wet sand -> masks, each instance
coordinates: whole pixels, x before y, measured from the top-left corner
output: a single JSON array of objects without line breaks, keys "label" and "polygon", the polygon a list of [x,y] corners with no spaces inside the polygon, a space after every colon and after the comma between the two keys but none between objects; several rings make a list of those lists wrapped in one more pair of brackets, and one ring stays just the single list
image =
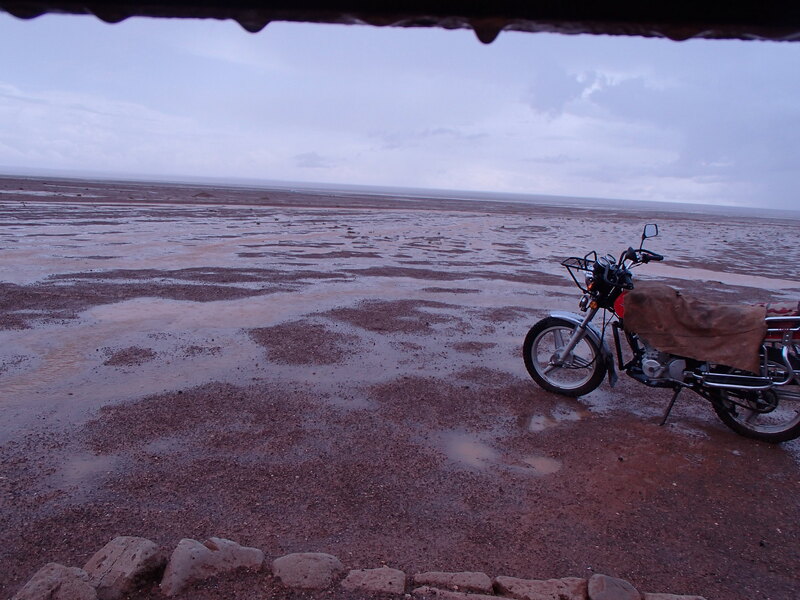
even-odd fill
[{"label": "wet sand", "polygon": [[[575,401],[543,392],[527,377],[519,350],[527,329],[551,309],[576,311],[578,292],[558,261],[593,249],[617,252],[637,242],[643,223],[658,221],[662,235],[647,243],[668,261],[640,269],[640,277],[654,277],[717,300],[748,302],[800,297],[794,266],[800,256],[800,221],[480,202],[339,196],[325,193],[0,178],[0,402],[3,410],[0,439],[3,547],[0,551],[0,593],[11,596],[38,567],[51,560],[78,566],[116,534],[142,535],[170,547],[183,537],[223,536],[264,549],[270,558],[294,551],[331,551],[353,568],[386,564],[406,570],[474,570],[534,578],[585,576],[598,572],[624,577],[645,591],[701,594],[710,599],[791,598],[798,586],[800,445],[769,446],[741,438],[725,429],[701,399],[681,398],[668,427],[655,425],[669,395],[626,380]],[[185,595],[201,598],[235,594],[241,582],[226,578]]]}]

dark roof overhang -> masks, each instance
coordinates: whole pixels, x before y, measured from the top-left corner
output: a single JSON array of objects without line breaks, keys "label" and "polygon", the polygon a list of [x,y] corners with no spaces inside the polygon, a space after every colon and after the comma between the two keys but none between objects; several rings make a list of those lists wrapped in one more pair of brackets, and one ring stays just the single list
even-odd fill
[{"label": "dark roof overhang", "polygon": [[147,2],[128,0],[84,2],[64,0],[0,0],[0,9],[18,17],[27,19],[50,13],[92,14],[106,22],[115,23],[130,17],[233,19],[250,32],[258,32],[271,22],[282,21],[409,27],[472,28],[482,42],[490,43],[503,30],[573,34],[598,34],[661,37],[677,40],[695,38],[800,41],[800,3],[792,0],[705,0],[661,2],[638,0],[531,0],[527,1],[509,0],[457,1],[447,0],[386,0],[379,2],[364,0],[229,0],[166,0]]}]

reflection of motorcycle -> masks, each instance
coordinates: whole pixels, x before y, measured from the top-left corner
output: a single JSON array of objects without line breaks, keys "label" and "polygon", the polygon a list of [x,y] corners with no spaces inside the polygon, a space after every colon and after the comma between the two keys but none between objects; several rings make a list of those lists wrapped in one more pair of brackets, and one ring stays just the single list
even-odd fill
[{"label": "reflection of motorcycle", "polygon": [[[639,249],[627,248],[617,260],[611,255],[599,256],[593,251],[582,258],[572,257],[561,262],[583,293],[579,306],[584,315],[556,311],[532,326],[525,339],[523,350],[525,365],[533,380],[547,391],[575,397],[587,394],[597,388],[607,374],[612,387],[617,380],[615,358],[620,370],[649,387],[671,388],[674,392],[661,421],[664,425],[681,390],[688,388],[709,400],[720,419],[738,434],[769,442],[781,442],[800,437],[800,308],[772,311],[773,307],[714,304],[692,299],[667,286],[643,282],[634,287],[631,268],[665,257],[642,247],[645,240],[658,234],[657,225],[645,225]],[[614,357],[603,335],[610,323],[616,350]],[[601,330],[591,322],[602,309],[603,321]],[[575,276],[584,271],[585,284]],[[628,347],[624,349],[620,338],[624,337]]]}]

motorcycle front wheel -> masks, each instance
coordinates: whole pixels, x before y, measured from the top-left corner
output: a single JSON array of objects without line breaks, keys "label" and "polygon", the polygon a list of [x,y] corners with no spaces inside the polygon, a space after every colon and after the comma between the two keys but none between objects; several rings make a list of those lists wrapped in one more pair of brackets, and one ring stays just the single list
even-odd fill
[{"label": "motorcycle front wheel", "polygon": [[606,367],[597,344],[587,334],[559,366],[550,363],[557,352],[566,346],[577,326],[568,320],[548,316],[534,325],[527,334],[523,347],[523,355],[526,368],[533,380],[545,390],[570,397],[578,397],[589,393],[600,385],[606,373]]},{"label": "motorcycle front wheel", "polygon": [[800,390],[798,385],[787,385],[760,392],[741,393],[719,390],[713,402],[714,411],[726,425],[740,435],[770,443],[781,443],[800,437]]}]

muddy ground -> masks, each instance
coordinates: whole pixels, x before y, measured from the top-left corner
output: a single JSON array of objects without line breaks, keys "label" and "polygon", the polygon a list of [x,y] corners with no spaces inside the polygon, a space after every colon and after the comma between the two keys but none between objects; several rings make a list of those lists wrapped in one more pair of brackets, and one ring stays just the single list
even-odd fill
[{"label": "muddy ground", "polygon": [[[669,260],[639,272],[717,299],[748,302],[796,298],[800,292],[794,268],[800,255],[800,222],[747,217],[438,201],[154,185],[0,179],[0,422],[1,496],[0,596],[9,597],[46,561],[78,566],[114,535],[140,535],[171,547],[182,537],[221,536],[264,549],[269,559],[294,551],[330,551],[352,568],[388,565],[413,573],[424,570],[470,570],[535,578],[612,574],[629,580],[643,591],[702,594],[711,600],[790,599],[800,587],[800,478],[798,441],[773,447],[728,432],[701,399],[683,397],[666,427],[656,426],[669,394],[625,380],[575,401],[541,391],[527,376],[519,351],[527,329],[551,309],[575,310],[579,294],[558,261],[591,249],[616,252],[637,241],[644,222],[657,220],[662,235],[647,244]],[[188,598],[235,597],[248,585],[265,597],[284,595],[260,575],[215,580],[183,595]]]}]

